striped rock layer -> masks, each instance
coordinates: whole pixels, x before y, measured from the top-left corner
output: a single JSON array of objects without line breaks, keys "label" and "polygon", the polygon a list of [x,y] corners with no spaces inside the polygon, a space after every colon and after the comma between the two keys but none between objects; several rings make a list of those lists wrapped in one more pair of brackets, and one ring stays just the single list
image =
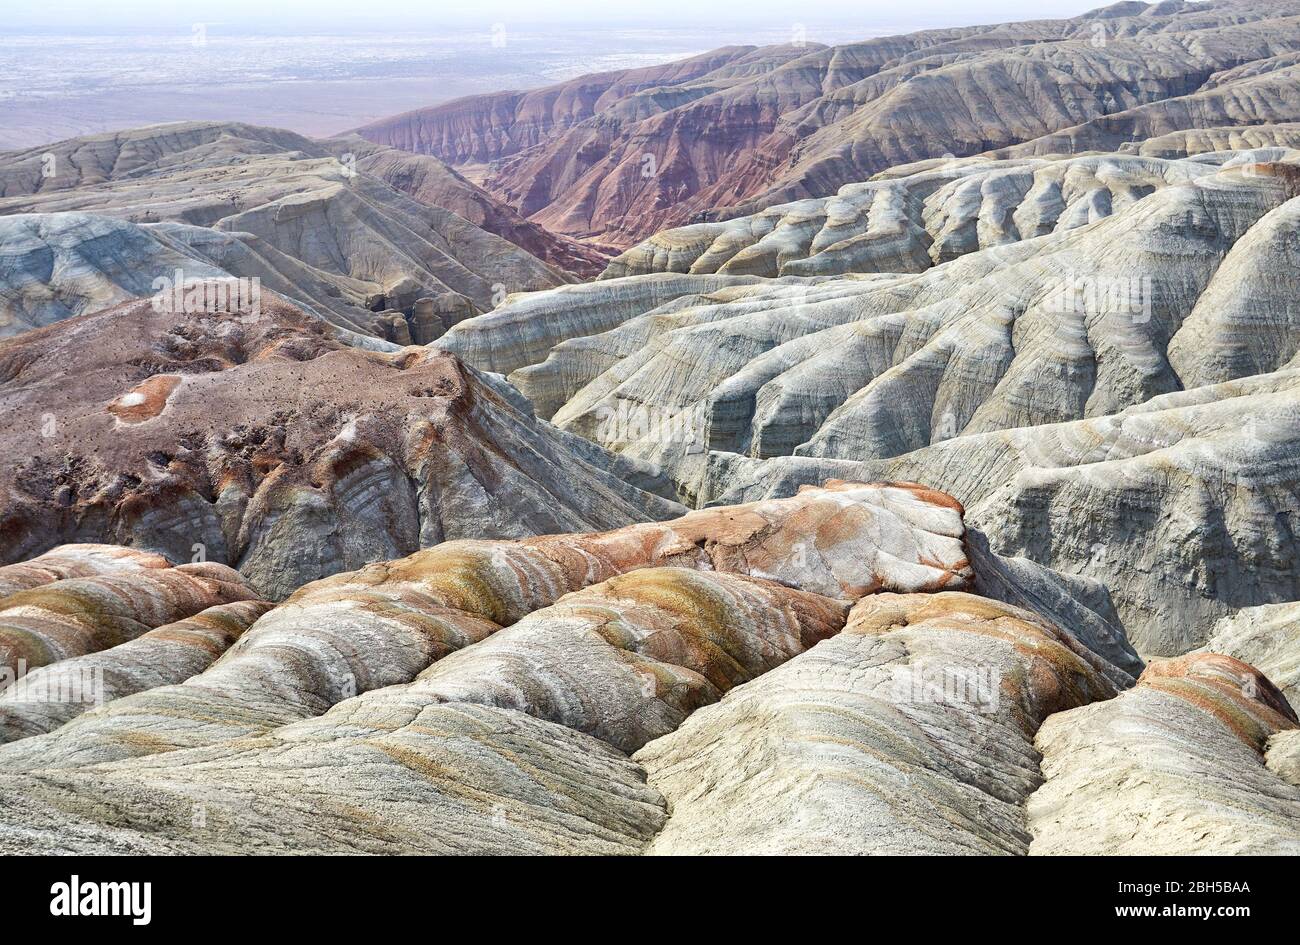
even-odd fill
[{"label": "striped rock layer", "polygon": [[27,674],[0,693],[0,742],[8,742],[52,731],[90,708],[135,693],[182,681],[206,669],[259,617],[272,608],[269,602],[243,600],[209,607],[192,616],[156,628],[122,644],[84,656],[62,660]]},{"label": "striped rock layer", "polygon": [[789,200],[826,197],[841,187],[907,162],[997,150],[1034,154],[1114,150],[1120,144],[1183,129],[1264,124],[1300,119],[1294,56],[1300,45],[1299,5],[1287,0],[1191,2],[1117,3],[1071,18],[928,30],[827,47],[800,36],[780,46],[730,46],[663,65],[583,76],[541,89],[472,96],[380,120],[359,130],[370,140],[460,163],[491,165],[484,187],[551,231],[620,247],[692,220],[724,220]]},{"label": "striped rock layer", "polygon": [[335,710],[349,720],[391,702],[404,706],[470,702],[515,710],[592,735],[627,753],[676,728],[691,712],[839,632],[849,609],[848,603],[749,577],[675,567],[637,570],[567,596],[483,641],[434,664],[409,685],[378,690]]},{"label": "striped rock layer", "polygon": [[[51,732],[0,746],[0,849],[7,852],[528,853],[810,852],[1037,853],[1036,807],[1056,776],[1045,737],[1057,719],[1123,705],[1157,686],[1187,689],[1203,703],[1231,699],[1229,679],[1242,664],[1209,656],[1196,671],[1149,670],[1141,687],[1115,696],[1132,678],[1102,654],[1119,652],[1041,615],[1078,613],[1051,597],[1034,612],[949,587],[993,586],[966,561],[958,508],[908,485],[837,483],[796,496],[593,535],[554,536],[517,542],[457,542],[315,583],[264,615],[219,661],[187,682],[122,697]],[[1280,785],[1291,766],[1286,702],[1256,673],[1257,694],[1248,711],[1208,714],[1196,726],[1234,725],[1231,737]],[[935,550],[918,521],[955,533],[948,560],[920,586],[907,563]],[[1014,561],[994,575],[1003,591],[1047,586]],[[859,574],[835,565],[838,546],[857,549]],[[815,538],[802,553],[789,541],[796,529]],[[881,562],[905,559],[893,575]]]},{"label": "striped rock layer", "polygon": [[[564,535],[513,542],[450,542],[416,555],[315,582],[266,615],[214,666],[187,681],[116,700],[54,731],[0,748],[8,797],[2,846],[41,850],[356,850],[637,852],[664,821],[664,803],[625,754],[674,729],[691,712],[838,632],[852,599],[880,588],[935,589],[969,584],[960,509],[951,499],[907,484],[836,483],[788,499],[696,512],[675,521],[592,535]],[[116,815],[83,800],[92,795],[111,800]],[[312,769],[310,796],[301,794],[306,769]]]},{"label": "striped rock layer", "polygon": [[[849,604],[751,578],[679,568],[638,570],[573,594],[431,667],[412,684],[378,689],[341,703],[324,714],[261,735],[124,762],[4,776],[5,787],[22,796],[15,810],[40,825],[58,808],[75,822],[51,836],[35,830],[29,841],[40,850],[94,843],[115,850],[262,852],[637,853],[665,818],[664,802],[624,752],[676,727],[691,711],[838,631]],[[119,812],[110,824],[83,803],[89,796],[103,797]],[[7,819],[0,826],[0,848],[17,841],[13,829],[28,830]],[[312,771],[310,790],[303,792],[305,770]]]},{"label": "striped rock layer", "polygon": [[0,597],[68,578],[85,577],[151,568],[170,568],[170,563],[161,555],[121,546],[85,543],[60,546],[30,560],[0,567]]},{"label": "striped rock layer", "polygon": [[1249,664],[1267,676],[1292,705],[1300,704],[1300,602],[1286,602],[1245,608],[1217,623],[1204,649],[1208,652],[1231,656]]},{"label": "striped rock layer", "polygon": [[694,715],[674,733],[649,744],[634,756],[673,813],[648,849],[660,854],[1024,854],[1031,842],[1022,814],[1025,800],[1041,782],[1032,737],[1048,714],[1114,696],[1099,659],[1065,632],[1017,608],[960,592],[929,595],[874,595],[858,602],[843,633]]},{"label": "striped rock layer", "polygon": [[[0,338],[157,292],[156,279],[172,279],[178,268],[189,278],[255,278],[363,344],[426,343],[452,321],[491,307],[498,284],[513,290],[546,288],[571,281],[571,276],[488,230],[511,234],[512,222],[529,227],[467,181],[452,177],[431,157],[413,163],[443,179],[433,192],[403,192],[400,166],[391,187],[383,170],[344,143],[316,142],[286,130],[230,122],[194,121],[91,134],[0,156],[0,240],[8,250],[0,265]],[[553,256],[544,231],[534,229],[534,250]],[[420,300],[431,302],[433,319],[419,317]]]},{"label": "striped rock layer", "polygon": [[219,563],[204,562],[175,566],[112,571],[96,576],[68,578],[21,590],[0,598],[0,673],[0,692],[31,670],[121,645],[161,626],[189,617],[215,605],[255,598],[239,573]]},{"label": "striped rock layer", "polygon": [[0,769],[76,766],[212,744],[319,715],[333,705],[358,693],[409,682],[429,665],[559,600],[564,595],[640,568],[669,566],[746,575],[847,602],[877,590],[916,591],[966,587],[970,580],[960,507],[946,496],[910,485],[832,482],[790,498],[698,511],[666,523],[645,523],[606,533],[550,536],[513,542],[458,541],[309,584],[262,618],[214,666],[182,683],[136,694],[87,713],[53,734],[0,749]]},{"label": "striped rock layer", "polygon": [[[1033,854],[1140,854],[1295,855],[1300,852],[1300,791],[1294,739],[1297,715],[1274,685],[1254,668],[1229,656],[1196,653],[1150,665],[1135,687],[1113,700],[1061,713],[1048,720],[1036,737],[1046,781],[1028,802]],[[1291,738],[1270,747],[1270,738]]]},{"label": "striped rock layer", "polygon": [[1161,157],[1129,152],[966,159],[901,166],[828,197],[795,201],[752,214],[661,233],[625,256],[609,278],[584,286],[514,296],[488,315],[462,323],[437,343],[472,362],[496,356],[520,390],[558,427],[665,470],[690,501],[731,503],[784,494],[830,477],[919,481],[959,498],[996,551],[1106,584],[1135,648],[1144,656],[1175,657],[1207,644],[1217,621],[1244,607],[1300,600],[1300,514],[1300,312],[1291,278],[1300,223],[1300,152],[1281,145]]}]

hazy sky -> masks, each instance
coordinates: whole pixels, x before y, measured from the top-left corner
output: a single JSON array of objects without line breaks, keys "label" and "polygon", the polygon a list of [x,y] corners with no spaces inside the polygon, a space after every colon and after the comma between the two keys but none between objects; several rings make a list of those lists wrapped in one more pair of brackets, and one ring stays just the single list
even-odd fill
[{"label": "hazy sky", "polygon": [[0,29],[38,26],[77,29],[172,27],[178,24],[206,23],[305,30],[371,25],[376,31],[401,27],[505,23],[584,22],[594,26],[623,23],[680,27],[717,22],[765,25],[806,22],[879,29],[972,24],[1022,19],[1068,17],[1107,4],[1102,0],[925,0],[818,0],[814,4],[792,0],[557,0],[480,0],[476,3],[406,0],[0,0],[4,9]]}]

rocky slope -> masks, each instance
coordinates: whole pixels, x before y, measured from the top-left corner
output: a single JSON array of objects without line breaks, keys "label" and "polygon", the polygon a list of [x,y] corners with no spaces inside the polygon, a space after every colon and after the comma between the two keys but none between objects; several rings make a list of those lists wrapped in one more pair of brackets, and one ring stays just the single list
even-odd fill
[{"label": "rocky slope", "polygon": [[371,175],[424,204],[448,210],[488,232],[500,236],[554,267],[588,279],[599,275],[607,265],[609,254],[601,249],[556,235],[529,221],[437,158],[424,154],[416,154],[376,144],[356,135],[348,135],[322,142],[337,157],[354,160],[357,171]]},{"label": "rocky slope", "polygon": [[[318,143],[287,132],[237,124],[183,123],[73,139],[42,149],[0,155],[0,237],[9,250],[0,266],[0,333],[9,334],[155,292],[154,279],[173,279],[178,268],[190,279],[227,275],[258,279],[335,324],[402,344],[427,341],[461,318],[488,310],[507,292],[556,286],[573,277],[529,252],[592,270],[599,255],[575,250],[523,220],[431,158],[419,158],[423,179],[418,187],[371,144],[365,156],[347,151],[347,142]],[[409,190],[403,194],[367,167],[395,178]],[[420,299],[432,300],[428,318],[415,310]]]},{"label": "rocky slope", "polygon": [[371,353],[345,345],[328,326],[268,294],[260,308],[219,315],[162,313],[143,301],[71,319],[0,343],[0,389],[6,449],[17,460],[6,469],[0,513],[1,561],[15,562],[69,541],[114,541],[186,560],[197,554],[239,567],[262,593],[277,599],[315,578],[459,537],[507,537],[617,526],[676,514],[681,507],[632,483],[658,489],[653,472],[541,424],[512,388],[421,347]]},{"label": "rocky slope", "polygon": [[[789,656],[842,626],[844,613],[836,603],[879,589],[914,591],[967,586],[972,576],[963,546],[961,513],[950,498],[913,487],[834,484],[788,499],[689,514],[677,520],[594,535],[559,535],[513,542],[451,541],[398,561],[382,562],[306,585],[256,623],[224,659],[180,686],[156,688],[87,713],[65,728],[4,750],[9,769],[73,767],[217,743],[314,716],[358,693],[411,682],[423,668],[512,625],[509,636],[473,651],[470,668],[507,662],[521,633],[535,643],[525,658],[546,662],[550,673],[589,668],[586,684],[657,696],[643,681],[658,679],[666,702],[656,714],[716,696],[727,672],[745,674],[733,661],[742,654],[732,637],[748,633],[772,636],[749,661],[774,657],[772,648],[781,643]],[[634,639],[645,638],[643,662],[609,652],[615,663],[548,649],[540,635],[586,627],[602,613],[596,625],[610,644],[641,652]],[[611,584],[574,610],[559,605],[560,598],[632,571],[663,567],[719,572],[760,580],[735,586],[681,575]],[[513,691],[500,670],[477,679],[478,688],[493,686],[490,702],[526,699],[527,688]],[[688,657],[717,663],[711,683],[698,672],[655,666],[651,655],[671,663]],[[418,689],[430,699],[461,677],[432,667]],[[576,708],[596,693],[535,694],[536,703]],[[621,619],[612,610],[626,596],[642,601]],[[623,665],[630,678],[603,683],[599,674]],[[704,630],[688,622],[713,619],[707,638],[693,639]],[[546,623],[522,622],[535,612],[548,614]],[[810,590],[790,593],[766,581]],[[609,714],[626,711],[607,702]],[[381,703],[394,692],[374,693]]]},{"label": "rocky slope", "polygon": [[[272,605],[263,601],[243,600],[225,604],[218,604],[174,622],[164,624],[118,645],[80,657],[63,659],[25,674],[0,693],[0,743],[50,732],[91,708],[137,692],[183,681],[205,669]],[[131,588],[140,588],[145,582],[132,580]]]},{"label": "rocky slope", "polygon": [[1300,49],[1300,5],[1288,0],[1218,0],[1202,3],[1119,4],[1071,19],[928,31],[837,46],[729,47],[666,66],[586,76],[540,90],[471,97],[393,117],[358,130],[371,141],[441,158],[452,165],[491,163],[484,187],[530,219],[557,233],[624,247],[659,230],[703,219],[723,219],[796,198],[828,196],[891,166],[947,154],[965,156],[1023,143],[1034,154],[1101,149],[1177,130],[1300,120],[1300,97],[1292,79]]},{"label": "rocky slope", "polygon": [[168,560],[160,555],[121,546],[88,543],[61,546],[29,560],[0,566],[0,596],[7,596],[16,592],[46,585],[60,580],[170,567]]},{"label": "rocky slope", "polygon": [[1208,652],[1227,655],[1254,666],[1274,683],[1292,705],[1300,704],[1300,606],[1295,601],[1244,608],[1221,620],[1213,629],[1204,649]]},{"label": "rocky slope", "polygon": [[[1300,636],[1300,325],[1293,282],[1300,212],[1300,96],[1287,84],[1300,63],[1300,2],[1122,3],[1073,20],[935,31],[842,46],[734,47],[661,67],[583,77],[548,89],[460,100],[323,143],[253,126],[183,124],[87,138],[0,160],[0,336],[0,442],[12,458],[0,487],[0,853],[1099,854],[1300,853]],[[146,299],[165,267],[200,277],[201,304],[171,311]],[[259,276],[269,289],[259,300],[229,299],[230,275]],[[565,284],[601,265],[606,238],[625,248],[595,282]]]},{"label": "rocky slope", "polygon": [[[794,679],[845,687],[858,702],[895,713],[879,730],[904,770],[913,770],[917,754],[947,763],[907,794],[951,813],[950,826],[933,825],[948,850],[1024,852],[1023,797],[1040,781],[1031,735],[1047,712],[1112,696],[1133,680],[1072,632],[1034,614],[963,591],[983,577],[967,557],[960,507],[947,496],[905,484],[835,483],[788,499],[695,512],[669,523],[634,525],[615,532],[496,542],[456,542],[311,584],[259,618],[223,658],[187,681],[129,695],[83,713],[62,728],[0,746],[0,848],[31,851],[198,852],[660,852],[699,830],[705,815],[679,794],[712,781],[668,776],[664,761],[728,714]],[[949,702],[930,673],[983,671],[984,660],[996,660],[994,674],[971,681],[978,703]],[[760,731],[727,727],[699,762],[744,741],[756,750],[785,730],[776,720]],[[767,816],[810,824],[823,801],[786,791]],[[730,790],[771,791],[771,779],[757,769],[732,766]],[[876,795],[860,793],[845,799],[845,814],[861,825],[875,820]],[[842,761],[813,754],[804,761],[833,793]],[[887,850],[895,832],[883,824],[858,836],[859,849]],[[862,673],[840,657],[845,646],[878,649]],[[916,686],[893,685],[894,699],[880,690],[898,669]],[[715,820],[720,835],[730,835],[737,810]],[[772,743],[799,754],[794,732]],[[960,820],[972,804],[998,813]],[[971,731],[983,732],[985,749],[975,750]],[[826,719],[853,716],[837,706]]]},{"label": "rocky slope", "polygon": [[1266,752],[1270,736],[1297,729],[1296,713],[1271,683],[1252,667],[1225,656],[1198,654],[1149,666],[1136,687],[1116,699],[1053,715],[1040,730],[1037,738],[1045,783],[1031,798],[1027,809],[1035,854],[1104,855],[1142,854],[1293,855],[1300,851],[1300,787],[1288,782],[1267,764]]},{"label": "rocky slope", "polygon": [[1022,806],[1041,781],[1032,737],[1047,715],[1115,695],[1092,654],[1066,633],[1014,609],[965,594],[942,593],[933,595],[873,595],[857,603],[842,634],[693,716],[677,730],[634,755],[673,813],[649,848],[656,854],[894,854],[993,855],[1028,852],[1030,838],[1023,826]]},{"label": "rocky slope", "polygon": [[224,565],[204,561],[174,567],[131,569],[96,576],[68,578],[0,597],[0,694],[25,683],[29,671],[122,645],[166,624],[171,624],[212,607],[255,597],[240,574]]},{"label": "rocky slope", "polygon": [[[1210,823],[1239,826],[1232,848],[1288,851],[1296,820],[1289,771],[1294,712],[1262,674],[1227,657],[1198,656],[1149,668],[1137,688],[1087,629],[983,596],[991,585],[1041,599],[1051,575],[987,554],[950,497],[910,484],[831,483],[790,498],[693,512],[675,521],[634,525],[612,532],[491,542],[459,541],[315,582],[260,616],[223,657],[183,682],[124,694],[56,729],[0,745],[0,848],[7,852],[222,853],[761,853],[784,852],[1015,854],[1051,852],[1053,829],[1090,843],[1118,820],[1093,786],[1067,791],[1081,758],[1092,759],[1107,785],[1114,765],[1158,767],[1166,805]],[[1156,728],[1156,755],[1112,747],[1136,726]],[[1170,853],[1207,849],[1191,829],[1166,835],[1159,848]],[[1130,720],[1114,729],[1064,721],[1117,714]],[[1062,753],[1061,732],[1083,742]],[[101,654],[109,665],[126,646]]]},{"label": "rocky slope", "polygon": [[[1135,687],[1124,639],[1098,639],[1093,623],[1107,608],[1085,584],[990,553],[952,498],[912,484],[835,482],[782,499],[696,511],[673,521],[633,525],[611,532],[502,541],[457,541],[309,584],[278,607],[252,602],[216,608],[99,653],[109,697],[42,735],[13,725],[18,706],[31,721],[40,702],[0,694],[9,743],[0,747],[0,849],[7,852],[220,853],[888,853],[969,854],[1292,852],[1300,842],[1294,710],[1258,670],[1224,655],[1198,654],[1149,666]],[[139,659],[151,648],[187,646],[196,633],[209,649],[167,671],[189,679],[147,678]],[[138,554],[94,547],[80,561],[135,561],[112,572],[126,583],[170,570]],[[57,570],[79,559],[73,547],[3,572],[58,588]],[[1027,601],[1076,601],[1067,619],[993,599],[994,587]],[[69,677],[87,665],[82,657],[40,671]]]},{"label": "rocky slope", "polygon": [[668,469],[690,502],[772,495],[831,476],[916,479],[957,494],[998,551],[1105,583],[1141,652],[1178,655],[1207,642],[1216,620],[1240,607],[1295,599],[1296,443],[1295,358],[1300,347],[1288,274],[1299,203],[1297,152],[1266,148],[1171,159],[1130,154],[924,163],[845,188],[839,196],[779,206],[752,217],[667,231],[624,253],[597,284],[517,296],[490,314],[461,324],[437,343],[469,361],[502,370],[557,426]]}]

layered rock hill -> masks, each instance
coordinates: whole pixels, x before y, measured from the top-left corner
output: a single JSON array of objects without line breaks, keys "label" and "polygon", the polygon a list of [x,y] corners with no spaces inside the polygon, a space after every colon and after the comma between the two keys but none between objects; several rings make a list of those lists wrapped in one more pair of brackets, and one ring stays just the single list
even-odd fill
[{"label": "layered rock hill", "polygon": [[746,218],[667,231],[624,253],[598,283],[516,296],[488,315],[462,323],[437,343],[468,361],[504,372],[555,425],[631,456],[664,466],[691,504],[778,495],[829,476],[918,480],[958,496],[997,551],[1105,583],[1140,652],[1174,656],[1207,643],[1216,621],[1239,608],[1300,598],[1294,567],[1300,430],[1294,361],[1300,346],[1290,274],[1300,191],[1300,155],[1281,146],[1170,159],[1128,154],[926,162],[848,187],[836,198],[796,201]]},{"label": "layered rock hill", "polygon": [[0,599],[0,695],[26,683],[28,672],[127,643],[150,631],[194,615],[209,608],[255,597],[240,574],[223,565],[203,561],[171,567],[128,569],[93,576],[68,578],[11,593]]},{"label": "layered rock hill", "polygon": [[[1300,853],[1300,636],[1300,317],[1294,287],[1300,200],[1300,1],[1121,4],[1074,19],[926,32],[842,46],[732,47],[666,66],[589,76],[537,91],[464,99],[325,142],[252,126],[186,122],[0,156],[0,337],[0,444],[12,459],[0,482],[0,853],[1098,854]],[[198,281],[199,305],[172,310],[146,297],[177,273]],[[263,279],[261,299],[232,297],[232,276]]]},{"label": "layered rock hill", "polygon": [[[831,483],[785,499],[697,511],[670,522],[633,525],[613,532],[492,542],[459,541],[315,582],[261,616],[219,660],[182,683],[137,692],[84,712],[62,727],[0,746],[0,848],[8,852],[233,852],[656,853],[692,849],[762,852],[821,844],[849,852],[1027,852],[1026,808],[1043,780],[1032,738],[1050,714],[1113,697],[1135,680],[1088,641],[1088,632],[971,592],[987,580],[1034,594],[1044,579],[978,551],[952,498],[908,483]],[[891,808],[881,789],[900,792]]]},{"label": "layered rock hill", "polygon": [[1081,855],[1158,855],[1190,852],[1215,855],[1295,855],[1300,852],[1300,787],[1281,776],[1268,758],[1270,737],[1297,729],[1296,713],[1269,680],[1252,667],[1223,655],[1197,654],[1150,665],[1136,687],[1113,700],[1060,713],[1048,719],[1037,735],[1045,782],[1027,806],[1033,853]]},{"label": "layered rock hill", "polygon": [[1254,666],[1275,684],[1292,705],[1300,704],[1300,603],[1288,602],[1244,608],[1221,620],[1214,628],[1204,649],[1209,652],[1231,656]]},{"label": "layered rock hill", "polygon": [[[844,616],[833,603],[880,589],[916,591],[965,586],[973,579],[965,554],[960,510],[950,498],[914,487],[833,484],[794,497],[720,510],[699,511],[662,524],[644,524],[596,535],[558,535],[512,542],[452,541],[397,561],[382,562],[306,585],[255,624],[223,660],[180,686],[150,690],[85,714],[72,725],[12,747],[4,763],[12,767],[75,767],[263,734],[274,727],[317,715],[355,694],[411,682],[428,665],[514,624],[506,642],[518,638],[524,617],[547,608],[567,616],[544,625],[543,636],[606,613],[608,642],[639,649],[620,638],[612,603],[596,593],[583,611],[553,610],[562,596],[639,569],[673,567],[731,574],[810,589],[801,596],[760,585],[695,585],[689,577],[636,585],[645,605],[627,618],[649,621],[646,631],[648,652],[667,660],[684,648],[721,661],[715,682],[731,663],[715,649],[732,650],[726,636],[745,630],[734,599],[755,597],[754,621],[776,606],[788,632],[807,611],[809,639],[784,645],[789,654],[838,628]],[[668,708],[719,693],[691,674],[645,663],[629,677],[640,693],[645,678],[661,679]],[[681,621],[706,616],[718,622],[714,638],[672,645],[669,620],[675,612]],[[473,652],[488,655],[491,663],[565,655],[567,664],[584,667],[591,657],[572,660],[567,652],[503,650],[496,644]],[[495,698],[510,699],[503,675]],[[592,696],[574,689],[573,707]],[[637,661],[614,655],[631,672]]]},{"label": "layered rock hill", "polygon": [[0,566],[0,596],[7,596],[18,591],[46,585],[60,580],[170,567],[170,563],[163,556],[117,545],[83,543],[58,547],[27,561]]},{"label": "layered rock hill", "polygon": [[501,236],[552,266],[585,278],[595,277],[603,271],[612,252],[554,234],[527,220],[503,202],[492,196],[442,161],[428,154],[416,154],[376,144],[356,135],[346,135],[322,142],[340,159],[353,159],[357,170],[371,175],[424,204],[449,210],[488,232]]},{"label": "layered rock hill", "polygon": [[1300,91],[1293,80],[1300,52],[1300,5],[1290,0],[1216,0],[1210,3],[1122,3],[1071,19],[925,31],[832,47],[807,43],[768,47],[730,47],[663,66],[591,75],[537,90],[474,96],[372,123],[357,132],[371,141],[465,165],[489,165],[484,187],[529,219],[558,234],[623,247],[663,229],[706,219],[724,219],[798,198],[823,197],[892,166],[947,154],[965,156],[1022,144],[1033,154],[1104,149],[1173,131],[1300,120]]},{"label": "layered rock hill", "polygon": [[[347,142],[318,143],[285,131],[236,124],[180,123],[73,139],[43,148],[0,155],[0,238],[7,250],[0,266],[0,336],[156,292],[155,278],[173,279],[178,268],[190,280],[223,275],[255,278],[337,325],[402,344],[430,341],[457,320],[489,309],[508,292],[556,286],[574,278],[559,267],[567,262],[591,272],[599,257],[546,234],[431,158],[418,158],[420,178],[412,182],[410,169],[368,144],[366,156],[349,152]],[[433,300],[425,318],[415,308],[420,299]],[[402,185],[395,189],[371,169]]]},{"label": "layered rock hill", "polygon": [[[118,645],[76,658],[66,658],[26,674],[0,693],[0,742],[8,742],[52,731],[88,709],[134,693],[182,681],[206,669],[271,605],[264,601],[242,600],[213,606],[188,617],[158,626]],[[147,582],[131,581],[130,587],[147,590]],[[49,590],[64,590],[59,584]]]},{"label": "layered rock hill", "polygon": [[[653,471],[556,430],[534,417],[527,403],[499,379],[465,368],[449,355],[417,347],[377,353],[350,347],[326,324],[266,292],[261,306],[218,315],[158,312],[147,300],[69,319],[0,343],[0,399],[8,464],[0,507],[0,561],[14,563],[69,542],[112,541],[188,561],[197,554],[239,568],[262,594],[277,600],[314,578],[401,555],[453,538],[496,538],[614,527],[678,514],[682,507],[643,488],[664,490]],[[103,562],[91,552],[68,560],[67,551],[0,574],[0,586],[19,587],[47,576],[72,576]]]},{"label": "layered rock hill", "polygon": [[1032,839],[1024,825],[1024,804],[1042,782],[1033,736],[1048,715],[1115,695],[1099,666],[1101,661],[1067,633],[1013,608],[959,592],[930,595],[884,594],[865,597],[852,609],[846,629],[832,640],[697,713],[675,731],[634,755],[673,813],[649,848],[656,854],[783,854],[1024,855]]},{"label": "layered rock hill", "polygon": [[[0,337],[8,337],[80,314],[95,312],[127,301],[151,298],[175,285],[178,272],[184,280],[200,280],[257,278],[264,289],[293,296],[300,307],[341,330],[354,345],[387,348],[385,325],[375,323],[377,316],[362,305],[364,286],[340,281],[243,236],[182,224],[140,225],[96,214],[56,213],[0,216],[0,238],[9,252],[0,264]],[[350,298],[343,289],[356,290]]]}]

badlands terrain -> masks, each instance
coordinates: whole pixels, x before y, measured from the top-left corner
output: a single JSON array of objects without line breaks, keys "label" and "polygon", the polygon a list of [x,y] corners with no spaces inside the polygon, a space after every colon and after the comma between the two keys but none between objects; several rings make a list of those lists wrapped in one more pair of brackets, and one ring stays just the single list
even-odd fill
[{"label": "badlands terrain", "polygon": [[1300,854],[1300,2],[1119,3],[1076,19],[941,30],[837,46],[726,47],[688,60],[423,108],[326,140],[244,124],[188,121],[0,154],[0,435],[10,460],[0,484],[0,853],[1103,854]]}]

